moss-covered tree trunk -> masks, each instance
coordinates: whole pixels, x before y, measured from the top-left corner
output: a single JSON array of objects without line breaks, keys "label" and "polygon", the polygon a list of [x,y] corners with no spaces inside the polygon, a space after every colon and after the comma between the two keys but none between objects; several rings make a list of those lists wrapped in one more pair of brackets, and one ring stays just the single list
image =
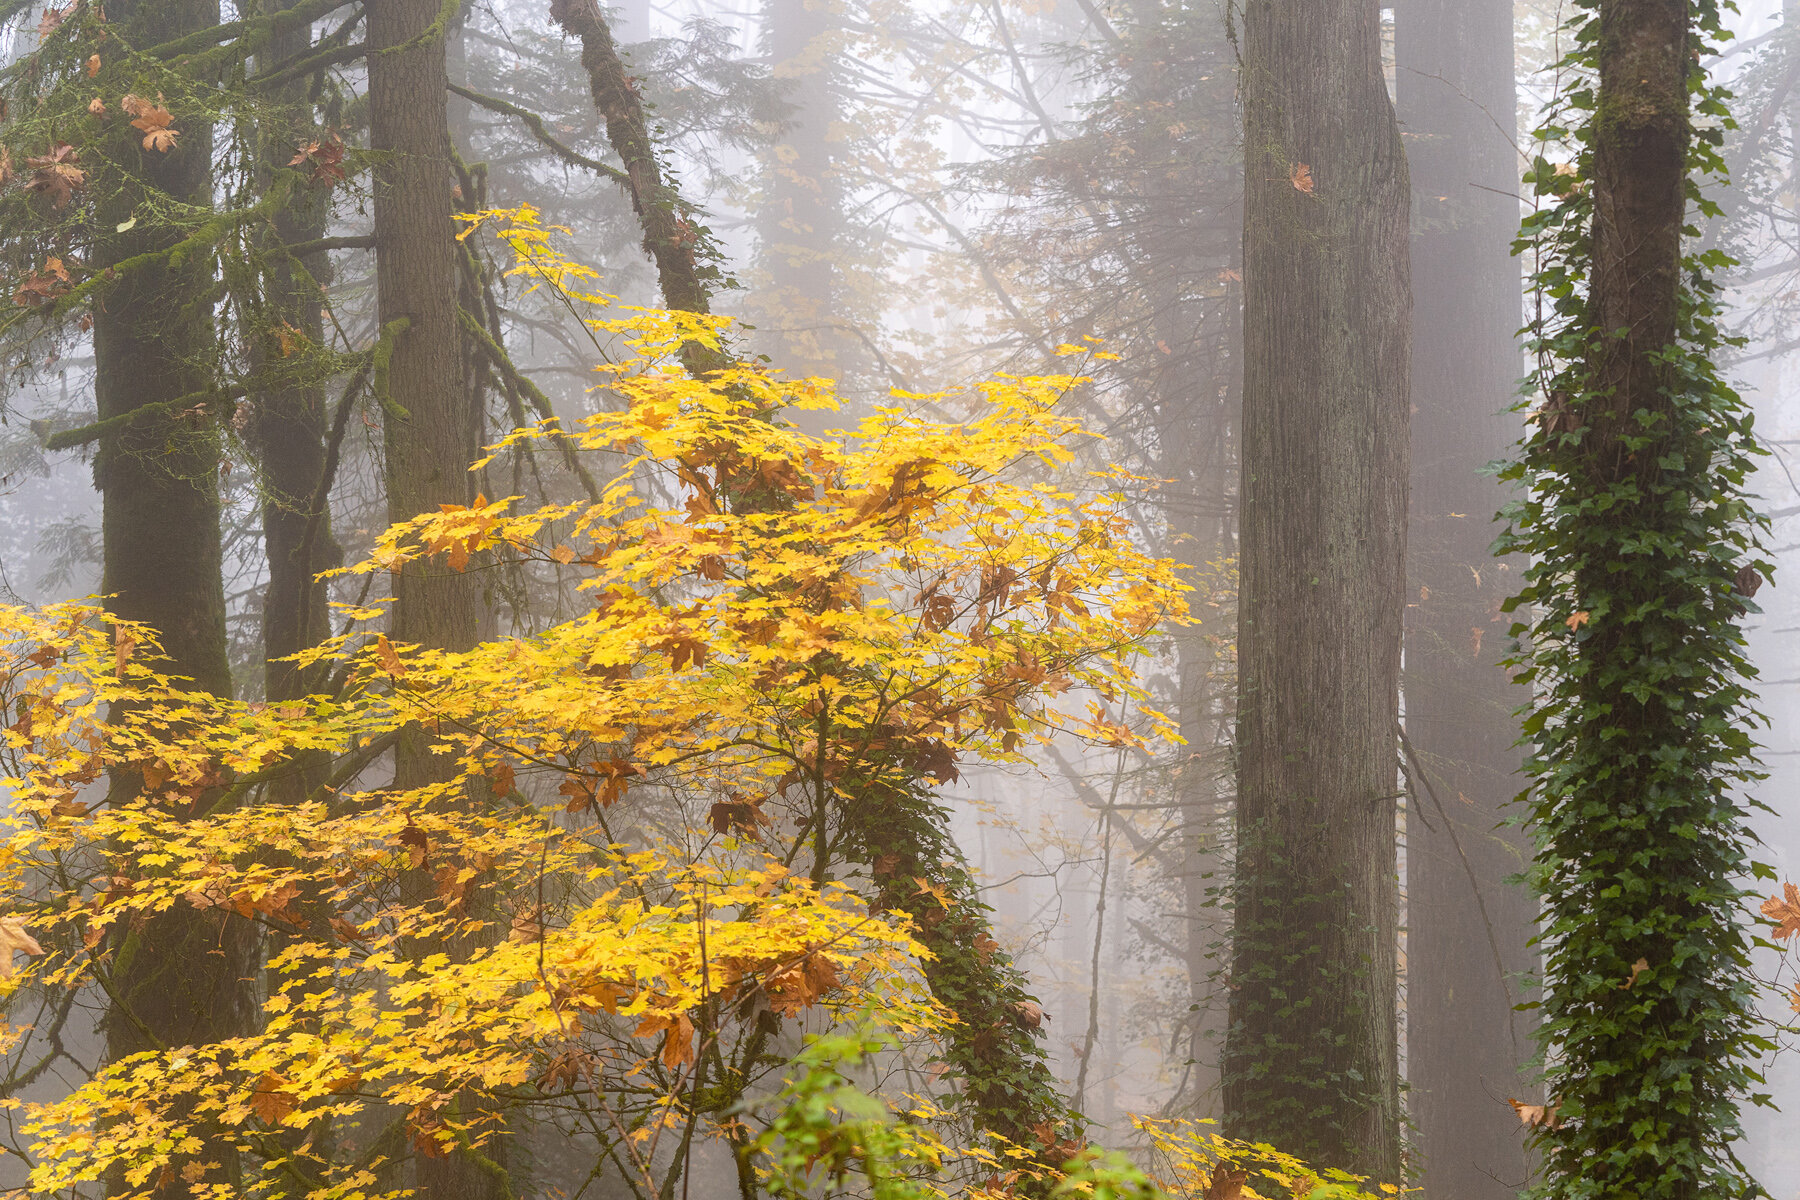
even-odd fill
[{"label": "moss-covered tree trunk", "polygon": [[1395,837],[1398,748],[1396,736],[1407,458],[1408,368],[1407,173],[1398,129],[1383,79],[1377,6],[1353,0],[1250,0],[1243,9],[1245,371],[1240,552],[1237,851],[1230,1015],[1224,1070],[1226,1132],[1272,1142],[1316,1162],[1396,1181],[1400,1172],[1396,1008],[1397,903]]},{"label": "moss-covered tree trunk", "polygon": [[[204,253],[178,262],[167,258],[124,272],[93,307],[97,407],[101,421],[136,415],[102,442],[94,468],[103,499],[103,590],[110,612],[153,626],[160,633],[167,669],[218,695],[229,695],[233,686],[227,656],[218,488],[220,400],[207,398],[217,381],[212,258]],[[109,1060],[143,1051],[216,1041],[249,1031],[255,1014],[249,980],[253,972],[254,939],[248,922],[213,911],[177,907],[120,936],[105,967],[110,971],[110,1002],[103,1021]],[[136,131],[123,126],[107,148],[108,165],[93,182],[98,204],[95,269],[169,248],[190,232],[178,219],[132,220],[146,202],[204,214],[211,204],[212,129],[189,113],[177,112],[178,142],[166,152],[144,147]],[[153,44],[218,23],[217,0],[137,0],[108,8],[129,44]],[[237,1157],[222,1140],[209,1137],[194,1161],[219,1164],[201,1178],[213,1185],[236,1174]],[[182,1156],[163,1192],[174,1200],[193,1194]],[[141,779],[123,774],[114,778],[114,800],[128,800],[141,786]]]},{"label": "moss-covered tree trunk", "polygon": [[1529,999],[1525,978],[1534,972],[1535,898],[1507,880],[1526,871],[1531,850],[1509,803],[1520,789],[1516,692],[1502,667],[1509,623],[1499,606],[1518,584],[1519,560],[1506,564],[1489,552],[1506,491],[1484,469],[1516,440],[1517,419],[1507,417],[1522,376],[1520,263],[1509,251],[1518,220],[1511,0],[1405,0],[1396,7],[1398,100],[1413,185],[1412,487],[1407,566],[1406,731],[1416,757],[1407,822],[1407,1103],[1417,1134],[1427,1200],[1509,1200],[1529,1179],[1522,1139],[1506,1100],[1533,1095],[1526,1063],[1535,1053],[1529,1018],[1512,1007]]}]

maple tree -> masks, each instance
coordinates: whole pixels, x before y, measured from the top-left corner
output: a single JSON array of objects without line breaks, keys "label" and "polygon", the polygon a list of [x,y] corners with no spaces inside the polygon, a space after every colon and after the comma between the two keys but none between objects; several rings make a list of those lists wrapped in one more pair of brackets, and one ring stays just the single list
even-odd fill
[{"label": "maple tree", "polygon": [[[1133,545],[1116,478],[1057,483],[1079,425],[1058,406],[1076,378],[998,379],[937,403],[966,409],[955,423],[914,416],[902,395],[851,433],[804,435],[779,416],[783,403],[830,409],[829,386],[736,362],[696,379],[674,365],[690,345],[721,349],[719,318],[641,313],[594,317],[635,344],[644,361],[600,376],[616,406],[565,432],[547,423],[513,432],[495,448],[551,438],[608,465],[597,500],[529,508],[483,498],[394,525],[351,575],[511,566],[556,578],[592,600],[592,610],[541,632],[453,651],[403,645],[384,632],[385,604],[343,610],[348,631],[296,656],[307,677],[333,680],[331,692],[267,704],[233,702],[165,674],[154,631],[84,606],[5,611],[6,765],[16,800],[4,847],[8,946],[45,951],[8,979],[12,990],[107,987],[119,933],[171,909],[254,922],[272,945],[259,1029],[199,1046],[158,1046],[112,1063],[62,1101],[26,1107],[40,1194],[107,1176],[148,1195],[177,1173],[193,1195],[225,1194],[214,1142],[243,1157],[243,1187],[294,1187],[311,1196],[387,1195],[395,1159],[457,1150],[493,1166],[494,1111],[555,1098],[570,1104],[620,1173],[647,1193],[678,1168],[671,1146],[714,1136],[754,1164],[753,1137],[733,1109],[785,1057],[771,1049],[783,1024],[872,1007],[905,1040],[936,1032],[964,1086],[1001,1044],[1034,1041],[1042,1017],[1022,998],[979,1029],[945,1019],[947,929],[982,963],[1004,957],[970,929],[979,901],[941,868],[875,842],[883,810],[904,816],[924,777],[950,783],[968,760],[1014,762],[1056,735],[1127,746],[1170,732],[1136,683],[1135,661],[1155,627],[1183,612],[1171,566]],[[404,730],[423,725],[442,771],[412,787],[360,782]],[[586,299],[579,270],[547,256],[545,232],[528,209],[504,215],[523,270]],[[275,801],[273,784],[319,754],[333,763],[328,780],[297,801]],[[1046,1124],[1021,1159],[1074,1154],[1079,1132]],[[457,954],[416,950],[451,938]],[[108,773],[134,785],[100,792]]]}]

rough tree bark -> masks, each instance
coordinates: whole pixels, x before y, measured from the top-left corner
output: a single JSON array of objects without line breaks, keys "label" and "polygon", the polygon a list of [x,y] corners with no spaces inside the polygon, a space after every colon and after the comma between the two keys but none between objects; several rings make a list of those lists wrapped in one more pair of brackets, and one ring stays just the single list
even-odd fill
[{"label": "rough tree bark", "polygon": [[1396,1012],[1397,894],[1396,884],[1397,700],[1407,459],[1408,181],[1399,132],[1383,79],[1377,5],[1358,0],[1252,0],[1244,6],[1242,86],[1246,156],[1244,449],[1240,547],[1237,858],[1229,1030],[1224,1068],[1225,1127],[1228,1134],[1270,1141],[1316,1162],[1398,1182],[1400,1166]]},{"label": "rough tree bark", "polygon": [[[469,466],[476,456],[479,425],[465,385],[460,343],[455,233],[451,216],[454,184],[447,111],[446,29],[456,5],[438,0],[377,0],[368,7],[370,145],[381,157],[375,173],[373,209],[379,323],[384,330],[406,321],[394,343],[383,403],[386,486],[390,521],[403,521],[444,504],[466,505],[473,499]],[[452,650],[469,649],[479,640],[481,601],[476,574],[449,572],[435,565],[411,564],[395,578],[391,630],[396,641]],[[509,1200],[504,1136],[477,1155],[460,1150],[441,1158],[420,1157],[415,1164],[420,1195],[427,1200]],[[429,753],[430,735],[415,726],[401,738],[395,753],[395,787],[414,788],[443,777],[443,766]],[[408,884],[429,894],[428,877]]]},{"label": "rough tree bark", "polygon": [[1661,351],[1675,340],[1679,312],[1678,285],[1686,196],[1686,156],[1689,138],[1687,77],[1688,7],[1685,0],[1613,0],[1600,6],[1599,94],[1595,120],[1591,303],[1594,328],[1629,331],[1623,336],[1598,342],[1594,385],[1607,396],[1604,413],[1582,414],[1595,422],[1596,435],[1584,441],[1594,458],[1619,476],[1656,470],[1656,463],[1634,457],[1626,440],[1630,414],[1641,408],[1656,412],[1668,408],[1665,390],[1672,381]]},{"label": "rough tree bark", "polygon": [[[341,552],[331,535],[328,512],[313,513],[313,500],[326,471],[324,381],[306,377],[282,379],[279,334],[271,327],[262,338],[272,351],[262,366],[275,378],[274,385],[255,397],[253,435],[260,452],[264,541],[270,570],[263,608],[266,696],[271,701],[297,698],[309,689],[295,665],[279,661],[321,640],[327,629],[326,589],[315,574],[336,564]],[[274,218],[269,314],[272,327],[287,326],[313,346],[325,340],[320,290],[329,280],[329,253],[319,249],[301,258],[284,258],[281,247],[323,239],[330,210],[328,188],[298,188]],[[315,130],[305,111],[311,81],[301,76],[275,90],[272,113],[260,132],[265,179],[284,167]],[[271,35],[263,62],[278,63],[304,53],[313,42],[310,23],[278,26]],[[308,780],[301,772],[275,786],[294,799]],[[276,12],[292,3],[276,3]]]},{"label": "rough tree bark", "polygon": [[[157,629],[169,670],[220,696],[231,693],[221,572],[218,422],[223,415],[202,401],[214,383],[208,363],[216,362],[211,259],[203,254],[178,263],[167,259],[124,273],[93,308],[97,407],[101,421],[138,414],[101,443],[94,470],[103,498],[103,591],[109,611]],[[182,906],[120,936],[111,957],[111,1001],[103,1021],[109,1060],[143,1051],[217,1041],[250,1031],[256,1012],[250,988],[254,945],[251,926],[240,919]],[[158,194],[203,210],[211,203],[211,128],[197,121],[184,121],[176,145],[167,152],[144,148],[133,130],[126,128],[107,147],[111,165],[93,185],[103,199],[93,227],[108,231],[127,224],[137,205]],[[218,23],[217,0],[138,0],[111,6],[109,13],[128,45],[156,44]],[[163,220],[101,236],[93,264],[96,270],[177,244],[185,232]],[[228,1178],[236,1174],[237,1157],[221,1139],[209,1139],[198,1160],[218,1163]],[[116,799],[127,799],[141,787],[141,779],[120,774],[113,782]],[[178,1176],[165,1190],[175,1200],[193,1194],[193,1185]],[[108,1191],[129,1190],[123,1180],[113,1180]]]},{"label": "rough tree bark", "polygon": [[1520,264],[1509,249],[1518,221],[1511,0],[1402,0],[1396,11],[1399,114],[1405,130],[1413,188],[1412,488],[1407,572],[1406,730],[1414,756],[1407,834],[1407,1069],[1427,1200],[1509,1200],[1528,1182],[1527,1158],[1507,1099],[1532,1095],[1526,1063],[1535,1052],[1529,1019],[1512,1006],[1528,999],[1523,978],[1534,970],[1535,901],[1526,888],[1506,883],[1530,864],[1529,840],[1516,825],[1502,825],[1520,787],[1516,691],[1501,666],[1509,622],[1499,605],[1518,585],[1517,569],[1489,553],[1505,489],[1482,469],[1516,441],[1516,423],[1505,416],[1522,376]]}]

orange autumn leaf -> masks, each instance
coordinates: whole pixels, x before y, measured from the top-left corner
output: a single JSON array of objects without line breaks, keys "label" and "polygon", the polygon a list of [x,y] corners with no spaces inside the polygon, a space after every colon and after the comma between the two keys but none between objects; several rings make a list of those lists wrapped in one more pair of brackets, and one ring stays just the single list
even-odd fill
[{"label": "orange autumn leaf", "polygon": [[120,100],[121,109],[134,118],[131,123],[133,127],[143,132],[142,145],[144,149],[165,152],[173,148],[179,135],[179,131],[171,127],[172,114],[158,103],[154,103],[134,94],[128,94]]},{"label": "orange autumn leaf", "polygon": [[385,634],[379,634],[376,640],[375,650],[377,660],[385,671],[392,676],[401,676],[407,674],[407,668],[400,658]]},{"label": "orange autumn leaf", "polygon": [[126,665],[132,657],[138,644],[131,632],[122,626],[116,626],[114,633],[115,672],[122,677],[125,673]]},{"label": "orange autumn leaf", "polygon": [[1295,189],[1305,194],[1314,194],[1315,184],[1311,168],[1308,164],[1300,163],[1293,166],[1290,173],[1290,182]]},{"label": "orange autumn leaf", "polygon": [[1214,1165],[1202,1200],[1240,1200],[1249,1177],[1249,1172],[1221,1160]]},{"label": "orange autumn leaf", "polygon": [[686,1013],[672,1014],[647,1014],[634,1031],[635,1037],[650,1037],[662,1032],[665,1036],[660,1058],[666,1067],[674,1069],[695,1059],[694,1026]]},{"label": "orange autumn leaf", "polygon": [[1789,882],[1783,884],[1783,894],[1766,899],[1761,906],[1761,913],[1777,924],[1771,935],[1777,940],[1784,940],[1800,930],[1800,888]]},{"label": "orange autumn leaf", "polygon": [[251,1102],[251,1109],[259,1119],[268,1125],[277,1125],[297,1108],[296,1098],[290,1090],[291,1084],[289,1080],[271,1072],[265,1072],[259,1077]]},{"label": "orange autumn leaf", "polygon": [[15,915],[0,917],[0,979],[15,975],[14,955],[17,951],[32,957],[41,956],[45,951],[35,938],[26,930],[23,918]]}]

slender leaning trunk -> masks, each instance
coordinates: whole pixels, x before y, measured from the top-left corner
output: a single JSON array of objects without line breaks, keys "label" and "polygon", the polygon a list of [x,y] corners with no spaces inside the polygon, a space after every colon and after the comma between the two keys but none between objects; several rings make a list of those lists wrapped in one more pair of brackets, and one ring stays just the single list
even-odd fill
[{"label": "slender leaning trunk", "polygon": [[1252,0],[1244,6],[1242,88],[1246,155],[1243,449],[1240,551],[1237,840],[1230,1013],[1223,1086],[1226,1133],[1271,1142],[1315,1161],[1397,1183],[1400,1171],[1396,1006],[1397,908],[1395,832],[1398,768],[1397,709],[1408,449],[1408,178],[1399,132],[1383,79],[1377,5],[1365,0]]}]

